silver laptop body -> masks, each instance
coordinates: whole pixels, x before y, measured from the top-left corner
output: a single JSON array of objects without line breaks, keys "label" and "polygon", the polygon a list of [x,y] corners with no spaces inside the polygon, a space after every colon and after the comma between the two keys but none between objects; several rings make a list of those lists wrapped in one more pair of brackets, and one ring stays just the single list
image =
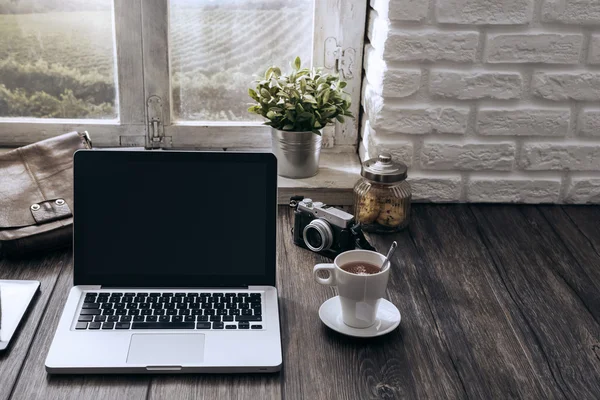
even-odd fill
[{"label": "silver laptop body", "polygon": [[70,292],[45,363],[48,373],[188,373],[273,372],[281,369],[282,358],[277,291],[275,287],[276,257],[276,159],[269,153],[217,153],[164,151],[119,151],[85,150],[74,154],[74,286]]}]

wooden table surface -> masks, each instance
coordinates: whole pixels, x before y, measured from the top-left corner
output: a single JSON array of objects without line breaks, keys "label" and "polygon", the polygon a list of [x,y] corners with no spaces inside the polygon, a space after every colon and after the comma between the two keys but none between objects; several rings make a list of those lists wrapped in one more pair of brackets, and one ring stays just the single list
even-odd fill
[{"label": "wooden table surface", "polygon": [[397,235],[370,237],[373,244],[382,252],[396,239],[399,243],[386,297],[400,309],[403,318],[400,327],[388,335],[373,339],[353,339],[329,330],[320,322],[317,312],[320,305],[336,291],[313,282],[312,266],[327,259],[292,245],[290,230],[293,220],[289,208],[281,207],[278,225],[278,279],[284,359],[283,371],[274,375],[223,375],[49,376],[44,369],[44,362],[73,278],[71,252],[63,251],[21,262],[0,260],[0,279],[40,279],[42,289],[8,351],[0,355],[0,399],[161,399],[341,399],[400,398],[444,399],[448,398],[487,399],[525,398],[530,399],[600,399],[600,207],[461,205],[415,205],[410,229]]}]

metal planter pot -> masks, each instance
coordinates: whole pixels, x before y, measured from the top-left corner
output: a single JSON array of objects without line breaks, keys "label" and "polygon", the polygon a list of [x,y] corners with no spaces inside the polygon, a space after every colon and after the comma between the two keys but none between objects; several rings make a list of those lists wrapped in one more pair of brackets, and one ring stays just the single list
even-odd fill
[{"label": "metal planter pot", "polygon": [[278,175],[290,178],[306,178],[311,177],[317,174],[318,170],[322,139],[322,136],[314,133],[310,131],[306,132],[297,132],[283,131],[272,128],[272,151],[278,159]]}]

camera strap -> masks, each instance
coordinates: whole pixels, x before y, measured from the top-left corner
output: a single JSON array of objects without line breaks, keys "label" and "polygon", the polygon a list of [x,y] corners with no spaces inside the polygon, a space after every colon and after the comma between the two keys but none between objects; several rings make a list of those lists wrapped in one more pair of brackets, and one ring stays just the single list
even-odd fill
[{"label": "camera strap", "polygon": [[290,201],[289,206],[292,208],[297,208],[299,202],[303,200],[304,198],[304,196],[299,195],[295,195],[290,198]]},{"label": "camera strap", "polygon": [[354,237],[355,245],[357,249],[376,251],[376,250],[368,241],[364,235],[363,231],[362,231],[360,223],[358,223],[353,226],[350,229]]}]

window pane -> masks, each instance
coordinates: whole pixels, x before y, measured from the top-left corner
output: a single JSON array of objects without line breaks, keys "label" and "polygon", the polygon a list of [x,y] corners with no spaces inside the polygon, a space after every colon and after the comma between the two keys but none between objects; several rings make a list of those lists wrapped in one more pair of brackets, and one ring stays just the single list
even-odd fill
[{"label": "window pane", "polygon": [[247,109],[251,100],[247,95],[247,88],[251,86],[255,74],[262,74],[269,65],[279,65],[284,69],[289,68],[289,64],[296,56],[300,56],[304,65],[311,65],[312,59],[314,0],[170,0],[170,41],[173,105],[174,119],[198,121],[251,121],[260,120],[259,116],[248,114]]},{"label": "window pane", "polygon": [[115,69],[112,6],[112,0],[0,0],[0,117],[73,118],[117,118],[115,83]]}]

